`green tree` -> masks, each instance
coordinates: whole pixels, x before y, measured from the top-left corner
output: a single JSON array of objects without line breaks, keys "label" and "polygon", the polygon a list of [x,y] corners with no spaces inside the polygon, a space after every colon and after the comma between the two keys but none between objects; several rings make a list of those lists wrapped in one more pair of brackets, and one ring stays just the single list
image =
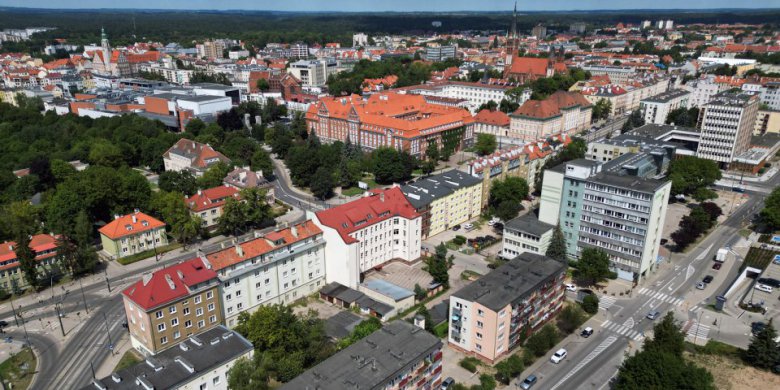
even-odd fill
[{"label": "green tree", "polygon": [[596,283],[610,275],[611,271],[609,270],[610,262],[608,254],[601,249],[593,248],[585,248],[582,252],[579,260],[577,263],[577,269],[575,274],[580,284],[588,286]]},{"label": "green tree", "polygon": [[377,317],[371,317],[362,321],[353,329],[349,336],[342,339],[338,342],[337,347],[340,350],[345,348],[366,337],[377,330],[382,329],[382,323]]},{"label": "green tree", "polygon": [[525,346],[537,357],[545,355],[548,351],[556,345],[560,339],[560,335],[555,327],[551,324],[547,324],[532,335],[526,340]]},{"label": "green tree", "polygon": [[505,385],[509,384],[511,380],[521,374],[524,368],[523,360],[520,356],[513,354],[506,359],[500,362],[495,365],[496,372],[495,375],[495,379],[499,382]]},{"label": "green tree", "polygon": [[182,193],[187,196],[194,194],[197,190],[196,178],[188,171],[183,171],[179,172],[175,171],[166,171],[159,174],[158,185],[161,191]]},{"label": "green tree", "polygon": [[431,315],[427,308],[426,308],[424,304],[420,304],[418,309],[416,315],[422,316],[425,323],[425,330],[430,333],[435,334],[434,326]]},{"label": "green tree", "polygon": [[644,118],[640,110],[635,110],[630,114],[628,119],[623,126],[621,130],[621,134],[628,132],[632,130],[645,124]]},{"label": "green tree", "polygon": [[98,140],[92,144],[89,154],[89,161],[93,164],[111,167],[119,167],[124,161],[122,150],[117,146],[106,140]]},{"label": "green tree", "polygon": [[483,133],[478,133],[475,145],[475,149],[477,153],[482,156],[487,155],[492,153],[496,150],[497,144],[495,135]]},{"label": "green tree", "polygon": [[244,232],[247,226],[247,217],[245,214],[245,208],[241,202],[233,198],[228,198],[224,204],[222,214],[218,219],[217,232],[222,235],[232,235],[236,236]]},{"label": "green tree", "polygon": [[203,175],[197,179],[197,183],[199,188],[203,189],[207,189],[217,187],[222,185],[224,179],[230,171],[230,167],[226,163],[222,162],[218,162],[209,167],[208,169]]},{"label": "green tree", "polygon": [[689,109],[683,107],[670,111],[667,115],[666,124],[673,124],[678,126],[691,127],[696,127],[698,119],[699,109],[696,107],[692,107]]},{"label": "green tree", "polygon": [[427,291],[422,287],[418,284],[416,283],[414,287],[414,291],[415,299],[419,301],[424,300],[427,295]]},{"label": "green tree", "polygon": [[745,354],[745,359],[748,364],[761,369],[768,369],[773,367],[780,362],[780,349],[776,341],[777,333],[770,318],[768,325],[762,330],[753,336]]},{"label": "green tree", "polygon": [[664,316],[662,320],[654,326],[654,334],[653,338],[646,341],[644,347],[647,350],[655,350],[662,352],[673,354],[675,356],[682,358],[685,347],[685,335],[681,330],[680,324],[675,321],[674,314],[670,311]]},{"label": "green tree", "polygon": [[38,274],[38,270],[36,265],[35,254],[29,246],[30,242],[30,236],[26,234],[21,234],[15,239],[16,243],[14,250],[22,272],[29,286],[36,288],[38,287],[39,278]]},{"label": "green tree", "polygon": [[429,141],[429,142],[425,152],[427,159],[435,163],[435,162],[439,160],[441,156],[438,146],[438,143],[434,140]]},{"label": "green tree", "polygon": [[583,309],[586,313],[593,314],[597,314],[599,306],[599,301],[598,297],[594,294],[587,294],[583,299],[581,305]]},{"label": "green tree", "polygon": [[271,388],[268,382],[268,377],[266,372],[256,364],[254,360],[243,357],[236,361],[234,365],[230,369],[228,375],[228,388],[235,390],[270,390]]},{"label": "green tree", "polygon": [[505,221],[507,221],[517,216],[521,206],[521,201],[528,196],[529,187],[525,179],[517,177],[509,177],[504,180],[496,180],[492,183],[489,196],[488,205],[493,214]]},{"label": "green tree", "polygon": [[401,182],[410,179],[413,170],[415,166],[414,158],[404,151],[400,152],[393,148],[385,147],[380,147],[373,151],[371,155],[371,163],[376,182],[382,184],[388,184]]},{"label": "green tree", "polygon": [[310,188],[314,196],[323,200],[327,199],[333,196],[333,189],[335,185],[333,178],[333,173],[326,167],[319,167],[312,178]]},{"label": "green tree", "polygon": [[558,327],[563,333],[568,334],[573,332],[585,322],[587,318],[582,308],[577,305],[566,305],[557,316],[557,323]]},{"label": "green tree", "polygon": [[154,194],[150,203],[150,209],[154,215],[166,222],[172,236],[179,242],[185,246],[202,233],[202,222],[201,218],[192,215],[183,198],[179,193],[161,191]]},{"label": "green tree", "polygon": [[451,267],[454,256],[451,255],[449,259],[447,257],[447,249],[443,242],[436,246],[434,255],[429,257],[425,260],[427,272],[432,276],[434,283],[438,283],[442,285],[446,288],[449,287],[449,268]]},{"label": "green tree", "polygon": [[780,187],[773,189],[769,196],[765,200],[764,207],[760,213],[762,222],[767,225],[771,229],[780,229]]},{"label": "green tree", "polygon": [[266,79],[260,78],[262,79],[258,79],[256,83],[256,87],[262,92],[266,92],[270,89],[270,85]]},{"label": "green tree", "polygon": [[566,240],[559,223],[554,229],[549,245],[545,254],[549,257],[560,262],[567,263],[567,251]]},{"label": "green tree", "polygon": [[685,156],[671,162],[669,170],[669,178],[672,182],[672,195],[683,194],[695,194],[699,189],[709,187],[722,177],[717,162],[693,156]]},{"label": "green tree", "polygon": [[606,119],[609,117],[612,107],[611,101],[605,99],[601,99],[593,106],[592,113],[592,121],[594,122],[602,119]]},{"label": "green tree", "polygon": [[274,166],[269,153],[262,149],[258,149],[253,155],[251,159],[251,169],[254,171],[261,171],[264,178],[271,181],[274,177]]}]

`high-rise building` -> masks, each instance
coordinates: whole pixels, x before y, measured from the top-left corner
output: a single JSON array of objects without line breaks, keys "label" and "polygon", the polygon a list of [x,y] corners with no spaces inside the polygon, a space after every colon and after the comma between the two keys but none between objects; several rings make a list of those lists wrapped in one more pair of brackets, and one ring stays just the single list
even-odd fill
[{"label": "high-rise building", "polygon": [[547,34],[547,27],[540,24],[534,27],[533,27],[531,31],[531,35],[534,36],[538,39],[542,39],[546,38]]},{"label": "high-rise building", "polygon": [[641,28],[643,29],[647,29],[651,27],[652,25],[652,21],[648,20],[644,20],[641,24]]},{"label": "high-rise building", "polygon": [[543,323],[554,317],[561,307],[564,299],[564,290],[563,286],[567,265],[544,256],[532,253],[523,253],[456,292],[450,297],[449,304],[450,309],[448,342],[450,346],[492,363],[508,353],[529,335],[531,331],[540,328]]},{"label": "high-rise building", "polygon": [[201,44],[196,45],[197,52],[199,57],[213,59],[223,58],[224,51],[226,47],[224,41],[220,40],[209,40]]},{"label": "high-rise building", "polygon": [[[565,237],[569,256],[578,258],[584,248],[597,248],[603,250],[609,255],[612,269],[621,279],[636,281],[647,277],[647,272],[656,268],[659,248],[668,200],[671,190],[671,182],[637,176],[637,168],[632,164],[646,161],[645,156],[629,153],[605,163],[580,159],[567,162],[546,170],[544,174],[539,220],[551,225],[560,224]],[[657,173],[659,168],[651,168],[649,173]]]},{"label": "high-rise building", "polygon": [[291,52],[291,56],[294,58],[304,58],[304,59],[309,57],[309,49],[308,44],[302,42],[298,42],[290,46]]},{"label": "high-rise building", "polygon": [[586,23],[584,22],[575,22],[570,25],[569,30],[569,31],[573,33],[580,34],[585,33],[586,29]]},{"label": "high-rise building", "polygon": [[457,53],[457,45],[435,45],[433,46],[428,46],[425,50],[425,61],[439,62],[455,58]]},{"label": "high-rise building", "polygon": [[666,30],[672,30],[674,26],[674,24],[673,20],[668,20],[665,22],[665,26],[664,26]]},{"label": "high-rise building", "polygon": [[700,112],[699,120],[701,131],[701,138],[697,153],[698,157],[714,160],[725,166],[732,162],[735,156],[749,149],[750,140],[756,121],[759,105],[759,99],[758,94],[749,92],[733,92],[727,91],[715,95],[712,100],[703,106]]},{"label": "high-rise building", "polygon": [[352,46],[354,47],[363,46],[367,46],[368,44],[368,35],[364,33],[357,33],[353,34],[353,42]]}]

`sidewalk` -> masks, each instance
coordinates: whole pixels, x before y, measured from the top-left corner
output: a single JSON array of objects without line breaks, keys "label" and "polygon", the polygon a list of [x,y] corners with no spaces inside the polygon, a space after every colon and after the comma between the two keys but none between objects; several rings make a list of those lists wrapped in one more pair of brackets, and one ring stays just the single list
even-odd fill
[{"label": "sidewalk", "polygon": [[761,176],[749,176],[726,173],[721,174],[723,179],[739,180],[745,182],[765,182],[771,179],[778,171],[778,167],[773,166]]}]

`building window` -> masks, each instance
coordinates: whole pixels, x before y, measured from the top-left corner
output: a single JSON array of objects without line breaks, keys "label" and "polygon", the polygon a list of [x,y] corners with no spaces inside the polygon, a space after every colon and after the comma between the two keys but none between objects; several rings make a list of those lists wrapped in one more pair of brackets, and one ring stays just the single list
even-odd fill
[{"label": "building window", "polygon": [[208,311],[214,311],[215,307],[214,303],[210,303],[208,306]]},{"label": "building window", "polygon": [[185,328],[189,328],[192,327],[192,323],[191,320],[186,320],[184,324],[185,326]]},{"label": "building window", "polygon": [[183,310],[183,314],[185,315],[189,315],[190,313],[190,309],[188,308],[184,308]]},{"label": "building window", "polygon": [[168,340],[166,336],[164,336],[160,338],[160,342],[162,345],[167,344]]},{"label": "building window", "polygon": [[217,316],[213,315],[211,317],[210,315],[209,321],[210,319],[210,323],[215,323],[216,321],[216,317]]},{"label": "building window", "polygon": [[203,314],[203,308],[197,308],[196,311],[196,316],[202,316]]},{"label": "building window", "polygon": [[220,376],[219,376],[212,378],[212,381],[214,385],[218,385],[220,382]]},{"label": "building window", "polygon": [[174,339],[177,339],[181,337],[181,335],[179,331],[178,330],[174,332]]},{"label": "building window", "polygon": [[[206,298],[208,299],[212,299],[213,297],[213,293],[212,291],[208,291],[207,293],[206,291]],[[200,302],[195,302],[198,303]]]},{"label": "building window", "polygon": [[177,326],[179,323],[178,318],[173,318],[171,321],[171,326]]},{"label": "building window", "polygon": [[484,337],[483,336],[481,333],[477,332],[476,334],[476,338],[479,340],[480,340]]},{"label": "building window", "polygon": [[205,326],[205,321],[203,320],[199,320],[198,323],[198,328],[201,328]]},{"label": "building window", "polygon": [[156,318],[158,319],[163,318],[163,312],[164,311],[160,310],[156,312]]},{"label": "building window", "polygon": [[483,317],[485,313],[484,312],[483,310],[479,309],[478,310],[478,315],[482,317]]},{"label": "building window", "polygon": [[159,324],[158,325],[158,331],[163,331],[167,328],[166,327],[165,323],[161,323]]},{"label": "building window", "polygon": [[197,304],[201,303],[201,296],[196,296],[194,299],[194,303]]}]

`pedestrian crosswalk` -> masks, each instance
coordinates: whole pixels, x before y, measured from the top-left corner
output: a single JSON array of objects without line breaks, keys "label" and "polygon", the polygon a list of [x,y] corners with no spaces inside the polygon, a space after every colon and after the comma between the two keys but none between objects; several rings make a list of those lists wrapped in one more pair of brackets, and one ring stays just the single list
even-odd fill
[{"label": "pedestrian crosswalk", "polygon": [[708,335],[710,330],[710,326],[702,324],[694,320],[689,322],[689,325],[687,329],[686,336],[687,341],[697,343],[706,343],[708,340]]},{"label": "pedestrian crosswalk", "polygon": [[644,339],[644,335],[640,332],[632,329],[623,325],[607,320],[602,325],[603,328],[634,340],[635,341],[640,341]]},{"label": "pedestrian crosswalk", "polygon": [[641,288],[638,293],[649,297],[652,299],[656,299],[678,306],[683,303],[683,299],[673,297],[669,295],[659,292],[646,288],[642,288]]},{"label": "pedestrian crosswalk", "polygon": [[607,310],[608,309],[615,303],[616,299],[615,297],[605,295],[599,297],[599,308],[603,310]]}]

